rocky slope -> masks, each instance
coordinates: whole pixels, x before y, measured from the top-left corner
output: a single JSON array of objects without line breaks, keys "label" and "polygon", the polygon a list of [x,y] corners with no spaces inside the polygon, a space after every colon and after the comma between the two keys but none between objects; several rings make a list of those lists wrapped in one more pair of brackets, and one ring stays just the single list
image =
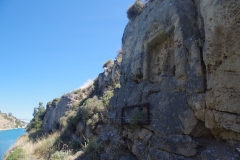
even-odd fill
[{"label": "rocky slope", "polygon": [[[98,158],[104,160],[111,159],[130,160],[139,159],[143,160],[178,159],[208,160],[213,159],[240,159],[239,153],[240,149],[240,127],[239,123],[240,115],[239,109],[240,93],[240,66],[240,0],[150,0],[145,6],[141,14],[137,16],[128,23],[125,29],[122,40],[122,59],[121,64],[118,60],[107,64],[104,70],[93,83],[80,90],[69,93],[61,97],[59,103],[49,103],[44,119],[43,129],[48,132],[59,130],[73,140],[83,142],[87,140],[94,140],[104,148],[100,151],[96,151]],[[149,123],[132,123],[131,119],[142,118],[148,113],[143,107],[137,107],[124,111],[123,107],[149,103]],[[114,89],[114,95],[104,108],[99,107],[106,103],[104,96]],[[130,119],[130,124],[122,123],[125,118]],[[80,155],[79,159],[88,159]],[[72,112],[75,107],[77,113]]]},{"label": "rocky slope", "polygon": [[0,130],[8,129],[17,128],[21,128],[26,126],[26,123],[20,120],[19,120],[15,117],[10,114],[0,113]]}]

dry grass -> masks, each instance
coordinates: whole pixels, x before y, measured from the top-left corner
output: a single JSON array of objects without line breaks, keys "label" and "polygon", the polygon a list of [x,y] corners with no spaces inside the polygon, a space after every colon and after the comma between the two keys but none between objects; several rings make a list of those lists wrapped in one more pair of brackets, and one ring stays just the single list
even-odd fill
[{"label": "dry grass", "polygon": [[39,136],[37,136],[33,138],[31,134],[33,134],[34,133],[30,133],[26,135],[21,136],[14,145],[9,150],[4,156],[4,160],[6,160],[15,150],[19,149],[19,148],[25,152],[25,158],[23,159],[30,160],[34,159],[43,160],[47,160],[45,159],[52,160],[58,159],[71,160],[76,159],[78,156],[82,154],[82,151],[79,151],[74,154],[72,153],[72,149],[69,148],[67,144],[61,145],[60,134],[59,132],[56,132],[52,134],[43,134],[38,137]]}]

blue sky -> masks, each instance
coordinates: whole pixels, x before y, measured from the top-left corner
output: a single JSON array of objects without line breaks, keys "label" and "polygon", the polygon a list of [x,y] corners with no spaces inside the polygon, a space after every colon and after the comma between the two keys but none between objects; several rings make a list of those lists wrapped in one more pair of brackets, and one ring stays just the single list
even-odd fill
[{"label": "blue sky", "polygon": [[101,65],[109,59],[113,59],[117,54],[117,50],[121,49],[121,40],[125,26],[128,22],[126,11],[129,6],[135,1],[133,0],[126,0],[120,1],[106,0],[102,1],[98,0],[91,1],[75,0],[0,0],[0,110],[5,113],[11,112],[14,116],[24,119],[32,119],[33,107],[37,107],[39,102],[43,102],[44,104],[53,99],[80,87],[89,79],[95,79],[103,70]]}]

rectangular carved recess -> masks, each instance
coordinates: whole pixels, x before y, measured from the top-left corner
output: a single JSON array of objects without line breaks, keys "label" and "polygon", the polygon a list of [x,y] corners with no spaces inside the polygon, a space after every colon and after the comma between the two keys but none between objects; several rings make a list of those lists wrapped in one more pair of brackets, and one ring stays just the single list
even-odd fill
[{"label": "rectangular carved recess", "polygon": [[140,104],[131,106],[127,106],[122,108],[121,119],[121,124],[124,125],[129,125],[131,124],[135,125],[150,124],[150,104],[148,103],[144,103],[146,104]]},{"label": "rectangular carved recess", "polygon": [[165,36],[161,35],[160,36],[154,39],[150,42],[148,44],[148,72],[147,76],[149,81],[154,83],[159,82],[161,82],[164,77],[173,76],[174,76],[175,73],[174,72],[175,67],[174,62],[174,41],[173,36],[167,35],[169,36],[163,35]]}]

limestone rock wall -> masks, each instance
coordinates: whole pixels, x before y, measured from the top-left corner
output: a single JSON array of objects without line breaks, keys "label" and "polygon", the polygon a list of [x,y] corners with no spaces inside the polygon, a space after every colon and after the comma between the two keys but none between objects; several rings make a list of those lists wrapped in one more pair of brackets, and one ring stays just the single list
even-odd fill
[{"label": "limestone rock wall", "polygon": [[118,59],[119,56],[123,56],[120,54],[116,58],[113,63],[108,64],[105,68],[104,66],[104,72],[99,74],[97,78],[98,88],[102,93],[107,90],[110,86],[112,86],[117,83],[119,83],[120,75],[120,71],[121,61],[119,60]]},{"label": "limestone rock wall", "polygon": [[206,99],[205,122],[206,126],[212,130],[216,136],[225,139],[236,139],[240,140],[239,134],[240,132],[240,127],[239,123],[240,115],[239,111],[240,105],[240,93],[239,95],[240,87],[240,2],[232,0],[230,1],[212,1],[202,0],[200,7],[204,21],[205,41],[203,49],[204,61],[207,71],[207,84]]},{"label": "limestone rock wall", "polygon": [[59,128],[59,121],[61,117],[65,115],[65,112],[71,109],[72,105],[73,102],[78,100],[79,99],[78,95],[72,93],[68,93],[70,94],[63,95],[60,100],[60,101],[56,107],[53,107],[49,106],[46,111],[46,113],[44,117],[43,124],[43,129],[48,132],[50,132]]},{"label": "limestone rock wall", "polygon": [[[240,1],[236,0],[152,0],[147,3],[142,13],[127,24],[122,40],[123,58],[121,70],[122,75],[120,79],[121,84],[121,88],[115,90],[114,96],[111,100],[108,117],[120,126],[121,112],[122,107],[145,103],[150,103],[150,115],[152,121],[150,125],[138,126],[137,129],[130,126],[124,126],[123,132],[119,127],[119,136],[123,140],[122,147],[126,147],[139,159],[147,159],[150,155],[152,159],[215,159],[221,157],[220,159],[238,159],[239,157],[235,149],[230,147],[225,143],[220,144],[213,140],[209,145],[203,144],[210,138],[214,137],[218,139],[233,140],[238,143],[240,132],[239,118],[240,96],[239,58],[240,50],[240,30],[239,23]],[[217,147],[213,154],[207,151],[213,147]],[[225,148],[230,154],[223,152],[221,148]],[[199,146],[204,146],[204,150],[198,150]],[[146,136],[141,136],[141,131]]]},{"label": "limestone rock wall", "polygon": [[[94,129],[86,126],[86,122],[82,121],[78,122],[75,133],[71,136],[76,139],[82,139],[81,134],[90,139],[94,137],[104,148],[104,152],[100,154],[100,159],[104,160],[111,159],[138,159],[142,160],[187,159],[205,160],[212,159],[240,159],[238,150],[240,137],[240,102],[240,68],[240,0],[148,0],[141,14],[127,24],[122,39],[122,65],[117,61],[109,64],[104,68],[104,72],[99,75],[94,84],[94,88],[91,96],[103,94],[107,89],[120,81],[120,88],[114,89],[114,96],[110,101],[109,109],[103,115],[104,119]],[[142,125],[121,125],[122,107],[149,103],[151,123]],[[44,130],[49,131],[55,128],[66,111],[71,108],[73,102],[86,97],[75,97],[72,93],[62,97],[57,107],[48,109],[44,119]]]},{"label": "limestone rock wall", "polygon": [[[43,129],[48,132],[50,132],[54,130],[59,129],[60,118],[63,117],[68,110],[72,109],[74,101],[75,102],[79,102],[79,101],[89,97],[89,96],[93,96],[96,94],[103,94],[108,88],[113,86],[114,84],[119,83],[120,73],[120,68],[121,62],[115,59],[114,63],[112,63],[108,65],[104,68],[104,72],[100,74],[99,75],[96,79],[94,83],[87,86],[84,87],[86,88],[81,88],[82,90],[86,90],[80,94],[76,94],[73,92],[67,94],[62,96],[59,102],[56,107],[51,106],[51,105],[47,107],[46,113],[44,117],[43,124]],[[79,126],[77,128],[77,132],[79,132],[78,130]]]}]

